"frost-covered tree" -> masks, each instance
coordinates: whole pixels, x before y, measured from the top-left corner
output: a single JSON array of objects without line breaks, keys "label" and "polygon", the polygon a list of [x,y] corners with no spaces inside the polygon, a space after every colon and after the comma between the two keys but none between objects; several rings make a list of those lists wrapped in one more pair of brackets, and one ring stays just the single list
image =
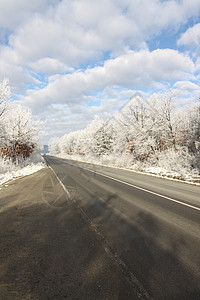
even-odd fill
[{"label": "frost-covered tree", "polygon": [[96,149],[95,151],[96,143],[96,135],[99,129],[103,127],[105,123],[104,120],[97,116],[94,117],[94,118],[86,128],[82,134],[82,150],[85,155],[96,155]]},{"label": "frost-covered tree", "polygon": [[7,108],[8,108],[8,101],[10,97],[10,87],[7,79],[4,79],[3,82],[0,83],[0,146],[2,146],[2,142],[3,144],[5,139],[6,133],[5,131],[6,127],[5,120],[2,118],[5,113]]},{"label": "frost-covered tree", "polygon": [[187,134],[188,146],[191,152],[192,151],[194,153],[198,152],[200,149],[200,99],[199,102],[191,107],[189,108],[188,117],[188,123]]},{"label": "frost-covered tree", "polygon": [[121,125],[121,132],[123,132],[124,138],[126,142],[128,149],[137,160],[142,160],[149,157],[149,155],[155,152],[156,143],[154,137],[154,130],[156,126],[155,122],[156,120],[156,116],[155,110],[152,106],[150,102],[148,102],[141,94],[138,93],[130,99],[122,108],[119,113],[117,117],[118,124]]},{"label": "frost-covered tree", "polygon": [[177,139],[179,126],[181,125],[182,120],[179,113],[178,112],[176,104],[176,98],[172,90],[170,92],[162,94],[157,94],[156,98],[157,102],[156,109],[158,113],[157,114],[157,118],[159,127],[159,133],[160,139],[166,143],[166,147],[171,148],[171,147],[175,149],[176,151],[177,143]]},{"label": "frost-covered tree", "polygon": [[31,160],[36,162],[41,159],[40,153],[39,155],[41,145],[39,139],[39,132],[41,123],[38,121],[34,121],[30,110],[26,108],[19,105],[17,106],[13,103],[8,101],[10,97],[10,88],[8,80],[5,79],[0,85],[0,155],[5,162],[5,158],[11,158],[13,163],[19,162],[20,158],[26,159],[34,152],[35,155],[31,155]]},{"label": "frost-covered tree", "polygon": [[75,131],[77,132],[70,132],[70,133],[63,136],[60,141],[60,148],[62,153],[68,154],[70,155],[75,154],[76,144],[77,144],[77,140],[79,133],[79,131]]},{"label": "frost-covered tree", "polygon": [[0,85],[0,117],[2,116],[6,109],[8,100],[9,100],[10,96],[10,90],[9,81],[6,79],[4,79]]},{"label": "frost-covered tree", "polygon": [[200,165],[199,161],[200,149],[200,105],[193,106],[188,110],[184,109],[180,109],[176,103],[176,98],[173,91],[161,94],[155,94],[147,100],[141,93],[136,93],[121,109],[114,117],[105,122],[101,119],[95,118],[85,129],[70,133],[65,135],[58,140],[54,140],[50,147],[55,154],[60,153],[71,155],[84,155],[85,160],[98,160],[102,155],[102,160],[118,163],[121,165],[127,165],[126,161],[131,164],[144,165],[162,167],[162,165],[172,171],[176,169],[182,172],[190,170]]},{"label": "frost-covered tree", "polygon": [[76,154],[81,155],[87,155],[91,156],[95,154],[95,150],[94,150],[96,143],[96,132],[103,126],[104,122],[101,118],[95,116],[94,120],[92,120],[90,124],[84,129],[73,132],[66,134],[60,138],[53,138],[49,141],[49,145],[50,153],[53,154],[58,154],[60,153],[68,155],[72,155]]},{"label": "frost-covered tree", "polygon": [[20,105],[17,106],[11,105],[2,116],[1,120],[2,122],[2,126],[1,145],[9,150],[10,155],[15,163],[17,156],[22,154],[25,159],[25,151],[28,157],[32,152],[37,150],[40,146],[39,137],[38,139],[40,123],[32,120],[33,118],[30,110]]},{"label": "frost-covered tree", "polygon": [[144,104],[143,97],[139,94],[134,95],[136,96],[131,97],[131,99],[122,107],[120,111],[116,117],[116,119],[120,125],[124,128],[127,133],[127,137],[128,141],[130,141],[134,139],[145,125],[145,123],[147,116],[145,102]]},{"label": "frost-covered tree", "polygon": [[48,147],[49,151],[49,153],[53,155],[58,154],[61,152],[60,149],[60,138],[58,137],[52,137],[49,141]]},{"label": "frost-covered tree", "polygon": [[96,132],[95,137],[96,142],[94,147],[95,155],[99,156],[102,155],[108,155],[112,153],[113,152],[113,148],[115,132],[113,126],[114,125],[110,122],[108,121]]},{"label": "frost-covered tree", "polygon": [[129,141],[129,136],[127,130],[127,128],[121,123],[116,119],[118,118],[113,118],[112,120],[114,132],[113,137],[114,139],[112,145],[112,149],[113,155],[120,155],[127,152],[127,144]]}]

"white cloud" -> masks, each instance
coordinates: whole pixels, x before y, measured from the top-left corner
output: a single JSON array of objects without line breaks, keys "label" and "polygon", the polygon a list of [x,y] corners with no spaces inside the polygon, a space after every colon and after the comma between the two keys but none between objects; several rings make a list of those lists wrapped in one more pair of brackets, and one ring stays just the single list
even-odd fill
[{"label": "white cloud", "polygon": [[[172,29],[178,27],[192,16],[193,17],[199,14],[200,8],[200,4],[198,0],[187,0],[180,2],[174,0],[170,1],[146,0],[124,0],[123,2],[118,0],[104,0],[100,1],[86,0],[68,1],[70,0],[42,0],[29,1],[23,0],[1,0],[0,24],[2,39],[5,40],[3,35],[8,34],[8,43],[5,47],[0,45],[0,77],[8,76],[8,70],[12,70],[10,77],[11,85],[18,91],[24,87],[27,82],[35,82],[33,77],[34,75],[30,69],[31,66],[37,72],[46,72],[47,76],[64,72],[70,68],[78,67],[82,64],[92,61],[97,63],[103,59],[103,52],[110,52],[113,57],[120,56],[131,49],[147,49],[146,41],[164,30]],[[23,84],[19,82],[18,78],[23,79]]]},{"label": "white cloud", "polygon": [[188,29],[187,30],[187,31],[183,33],[177,43],[179,44],[177,45],[183,45],[190,46],[190,47],[195,45],[196,46],[200,47],[200,23],[199,23]]},{"label": "white cloud", "polygon": [[197,73],[197,77],[200,81],[200,57],[198,57],[195,64],[195,69]]},{"label": "white cloud", "polygon": [[[17,0],[5,0],[1,3],[0,18],[0,26],[5,29],[11,27],[11,33],[8,45],[0,56],[0,60],[7,61],[12,49],[12,57],[16,58],[19,65],[24,68],[29,64],[48,57],[61,61],[69,67],[78,67],[80,63],[87,62],[92,59],[95,60],[101,59],[101,55],[104,51],[111,52],[114,56],[125,53],[129,49],[142,49],[146,48],[146,41],[163,30],[172,29],[178,27],[192,16],[198,15],[200,11],[200,5],[199,1],[194,0],[179,2],[175,1],[141,0],[126,0],[122,2],[115,0],[105,0],[101,1],[85,0],[70,1],[68,0],[59,1],[53,0],[35,1]],[[4,54],[8,51],[8,55]]]},{"label": "white cloud", "polygon": [[[89,114],[100,113],[106,114],[106,108],[109,113],[121,100],[131,96],[133,90],[142,88],[149,92],[150,89],[160,89],[170,86],[177,81],[175,89],[192,90],[190,80],[198,80],[199,63],[198,59],[195,65],[190,57],[173,49],[158,49],[154,51],[148,50],[148,42],[168,32],[175,33],[190,20],[200,15],[200,0],[172,0],[168,1],[158,0],[103,0],[99,1],[89,0],[36,0],[32,1],[22,0],[1,0],[0,13],[0,80],[5,77],[9,78],[13,93],[17,92],[21,103],[32,108],[34,112],[40,114],[44,111],[50,128],[55,130],[50,124],[52,119],[60,133],[63,127],[69,128],[77,123],[85,125],[90,118]],[[199,23],[184,32],[177,43],[186,46],[192,44],[197,48],[199,44]],[[86,107],[85,103],[96,96],[99,92],[100,105]],[[76,117],[69,115],[73,112]],[[63,109],[66,103],[67,109]],[[78,112],[80,117],[77,121]],[[51,118],[47,117],[49,112]]]},{"label": "white cloud", "polygon": [[58,74],[66,72],[71,72],[75,70],[72,68],[67,67],[65,64],[60,61],[59,60],[48,57],[45,57],[35,62],[30,64],[30,66],[35,72],[45,74],[48,76],[49,76],[52,74]]},{"label": "white cloud", "polygon": [[194,91],[199,90],[200,92],[200,87],[196,84],[190,81],[178,81],[174,84],[174,88],[176,88],[182,90],[184,91],[182,92],[189,91]]},{"label": "white cloud", "polygon": [[53,5],[54,4],[59,3],[59,0],[36,0],[32,1],[22,0],[1,0],[0,5],[0,27],[9,28],[7,29],[13,30],[20,25],[25,22],[30,18],[31,18],[33,14],[37,13],[39,10],[41,13],[45,13],[49,5]]},{"label": "white cloud", "polygon": [[93,92],[104,89],[110,86],[115,86],[134,89],[143,88],[159,88],[163,81],[187,80],[191,78],[191,75],[194,71],[194,65],[192,61],[189,57],[174,50],[166,49],[159,49],[152,52],[145,50],[137,51],[139,52],[130,51],[126,54],[111,60],[106,61],[103,67],[96,67],[83,71],[65,75],[57,75],[54,81],[50,81],[46,87],[40,90],[34,91],[29,91],[27,95],[23,98],[23,102],[31,106],[31,108],[37,111],[47,105],[58,102],[61,103],[74,104],[82,101],[84,95],[89,95]]},{"label": "white cloud", "polygon": [[178,81],[174,84],[173,88],[178,98],[178,103],[183,106],[188,105],[195,102],[199,98],[200,92],[200,86],[190,81]]}]

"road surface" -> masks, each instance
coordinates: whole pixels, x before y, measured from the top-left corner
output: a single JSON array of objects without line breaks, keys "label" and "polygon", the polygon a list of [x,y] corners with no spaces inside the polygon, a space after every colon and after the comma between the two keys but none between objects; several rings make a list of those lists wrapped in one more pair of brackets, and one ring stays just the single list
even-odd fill
[{"label": "road surface", "polygon": [[200,299],[200,187],[137,173],[69,160],[45,156],[50,169],[45,169],[33,175],[13,182],[0,191],[1,201],[1,249],[0,258],[2,262],[0,271],[1,279],[0,292],[4,299],[181,299]]}]

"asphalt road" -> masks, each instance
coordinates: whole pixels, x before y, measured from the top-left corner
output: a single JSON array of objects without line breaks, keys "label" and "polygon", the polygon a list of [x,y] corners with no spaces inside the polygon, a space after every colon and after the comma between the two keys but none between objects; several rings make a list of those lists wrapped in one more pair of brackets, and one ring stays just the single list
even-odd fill
[{"label": "asphalt road", "polygon": [[[90,223],[101,236],[104,241],[105,246],[109,249],[113,256],[125,266],[124,272],[130,275],[147,291],[148,295],[154,299],[200,299],[200,187],[187,184],[123,170],[78,162],[47,157],[48,163],[69,191],[69,199],[76,201]],[[70,194],[70,186],[78,192]]]},{"label": "asphalt road", "polygon": [[105,250],[102,241],[91,228],[87,221],[85,220],[74,202],[69,201],[66,193],[51,170],[47,168],[31,175],[8,183],[0,192],[0,295],[0,299],[5,300],[51,299],[55,300],[74,299],[141,299],[140,295],[145,298],[138,287],[127,280],[122,270]]},{"label": "asphalt road", "polygon": [[127,171],[46,156],[46,160],[50,167],[30,176],[12,182],[0,191],[1,216],[0,221],[0,260],[1,264],[0,273],[0,299],[168,299],[200,299],[200,187],[190,185]]}]

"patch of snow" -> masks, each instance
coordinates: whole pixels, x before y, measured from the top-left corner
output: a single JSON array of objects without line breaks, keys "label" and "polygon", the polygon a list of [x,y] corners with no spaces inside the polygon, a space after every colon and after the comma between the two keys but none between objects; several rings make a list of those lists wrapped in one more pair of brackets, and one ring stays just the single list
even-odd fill
[{"label": "patch of snow", "polygon": [[[25,160],[24,159],[18,160],[16,164],[12,163],[12,161],[7,159],[0,158],[0,185],[4,184],[4,183],[22,176],[24,176],[32,174],[46,167],[46,163],[41,155],[37,153],[38,154],[31,155],[31,157]],[[4,185],[5,188],[8,185]]]},{"label": "patch of snow", "polygon": [[29,175],[34,173],[46,167],[45,163],[41,162],[43,163],[31,164],[21,169],[17,170],[9,171],[3,174],[0,174],[0,185],[1,185],[6,182],[17,178],[23,176]]}]

